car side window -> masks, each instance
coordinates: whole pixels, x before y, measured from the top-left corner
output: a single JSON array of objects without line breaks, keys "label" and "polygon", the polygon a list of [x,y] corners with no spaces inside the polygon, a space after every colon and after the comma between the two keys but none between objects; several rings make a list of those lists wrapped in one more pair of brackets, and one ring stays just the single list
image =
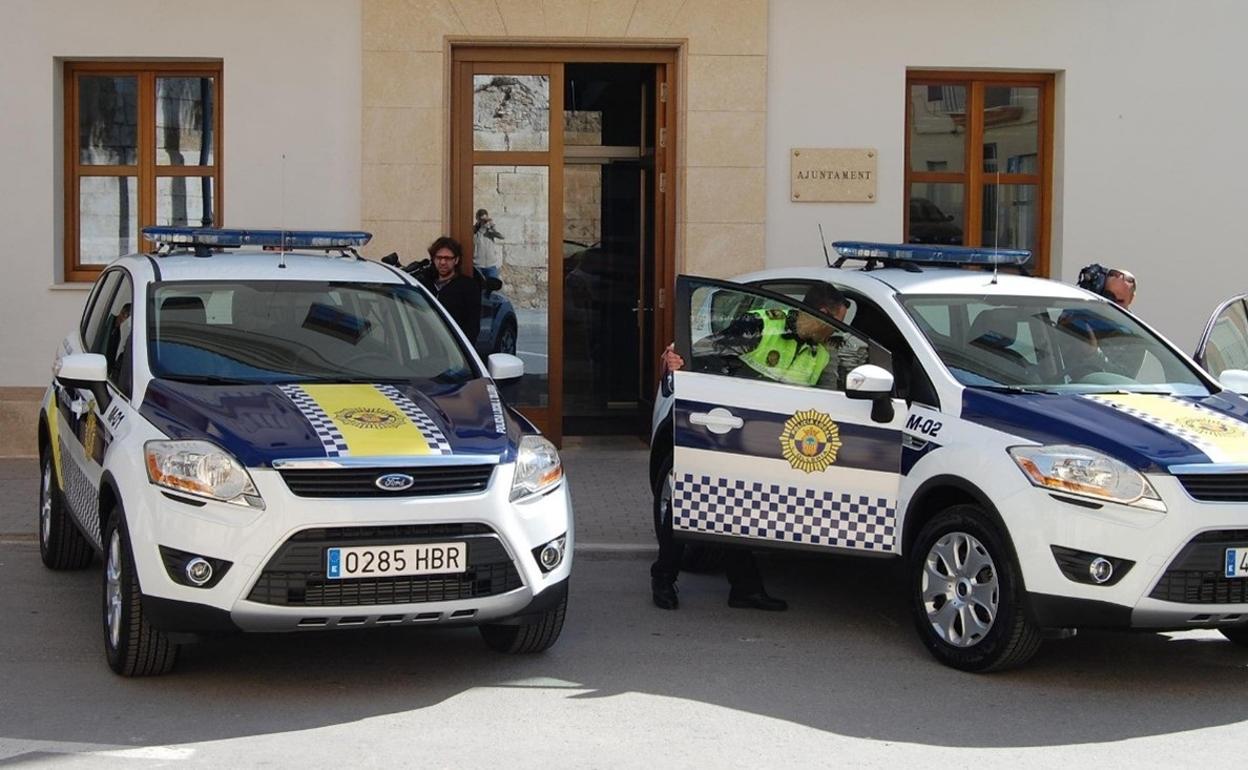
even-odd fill
[{"label": "car side window", "polygon": [[105,356],[107,363],[107,375],[110,382],[129,399],[131,389],[132,369],[131,363],[133,294],[131,281],[128,275],[121,274],[121,279],[104,318],[100,349],[96,351]]},{"label": "car side window", "polygon": [[1245,305],[1243,301],[1236,301],[1230,305],[1214,320],[1209,334],[1204,353],[1205,368],[1217,378],[1227,369],[1248,369],[1248,316],[1245,312]]},{"label": "car side window", "polygon": [[695,286],[690,296],[690,371],[747,379],[763,380],[843,392],[847,374],[854,368],[886,354],[846,326],[825,315],[813,313],[784,298],[755,293],[747,289],[705,284]]},{"label": "car side window", "polygon": [[97,288],[93,293],[81,327],[83,352],[100,353],[103,340],[101,332],[104,327],[103,322],[110,305],[113,293],[122,275],[122,270],[116,269],[105,273],[97,283]]}]

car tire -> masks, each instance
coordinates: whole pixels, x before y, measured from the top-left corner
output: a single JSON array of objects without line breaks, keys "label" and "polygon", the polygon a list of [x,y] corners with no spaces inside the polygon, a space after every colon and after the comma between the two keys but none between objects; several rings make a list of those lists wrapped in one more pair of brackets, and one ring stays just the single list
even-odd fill
[{"label": "car tire", "polygon": [[1040,632],[1028,614],[1020,572],[1002,534],[978,505],[955,505],[934,516],[919,532],[908,561],[909,585],[913,615],[919,636],[932,655],[945,665],[968,672],[991,672],[1021,665],[1033,656],[1043,641]]},{"label": "car tire", "polygon": [[122,512],[115,509],[110,516],[104,539],[103,602],[102,616],[105,648],[110,668],[119,675],[130,677],[161,675],[171,671],[176,662],[179,647],[161,631],[150,626],[144,616],[141,593],[128,534]]},{"label": "car tire", "polygon": [[514,321],[508,320],[499,335],[495,345],[494,353],[504,353],[512,355],[516,354],[517,332],[517,327]]},{"label": "car tire", "polygon": [[568,599],[566,590],[556,606],[544,611],[534,620],[516,625],[486,624],[478,628],[487,646],[496,651],[509,654],[525,654],[542,652],[554,645],[561,633],[566,613]]},{"label": "car tire", "polygon": [[80,570],[90,565],[94,553],[90,543],[71,519],[63,493],[56,479],[51,448],[47,446],[41,454],[41,473],[38,528],[41,559],[46,567],[55,570]]},{"label": "car tire", "polygon": [[1219,631],[1226,639],[1240,646],[1248,646],[1248,625],[1239,625],[1234,627],[1220,628]]}]

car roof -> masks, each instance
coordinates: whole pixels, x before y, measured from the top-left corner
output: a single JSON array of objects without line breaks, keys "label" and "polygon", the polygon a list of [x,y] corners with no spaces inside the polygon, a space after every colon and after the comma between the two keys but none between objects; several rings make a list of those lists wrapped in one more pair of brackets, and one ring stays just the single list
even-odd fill
[{"label": "car roof", "polygon": [[824,280],[871,295],[882,293],[912,295],[1028,296],[1076,299],[1088,299],[1096,296],[1078,288],[1053,280],[1002,272],[995,276],[988,271],[940,267],[923,267],[919,273],[899,268],[883,268],[870,270],[821,267],[774,268],[742,275],[734,279],[740,282],[751,282],[789,278]]},{"label": "car roof", "polygon": [[407,282],[399,273],[377,262],[353,257],[330,256],[320,253],[287,252],[284,256],[274,251],[232,251],[213,254],[208,257],[197,257],[188,253],[177,253],[165,256],[148,255],[157,269],[160,281],[202,281],[225,280],[252,281],[304,281],[365,282],[402,284]]}]

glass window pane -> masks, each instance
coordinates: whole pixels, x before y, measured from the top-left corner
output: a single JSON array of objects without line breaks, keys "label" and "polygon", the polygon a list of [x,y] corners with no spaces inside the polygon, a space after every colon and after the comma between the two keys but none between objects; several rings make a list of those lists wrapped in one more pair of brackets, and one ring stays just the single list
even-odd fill
[{"label": "glass window pane", "polygon": [[966,118],[966,97],[967,89],[965,85],[912,85],[910,90],[911,108],[910,142],[911,170],[917,171],[965,172]]},{"label": "glass window pane", "polygon": [[214,79],[210,77],[162,77],[156,79],[156,164],[161,165],[190,165],[213,166],[213,134],[215,119]]},{"label": "glass window pane", "polygon": [[[548,168],[544,166],[474,166],[473,212],[479,227],[474,227],[474,265],[488,276],[502,280],[500,294],[510,302],[516,318],[516,354],[524,361],[525,373],[516,392],[508,399],[515,406],[546,406],[549,402],[549,191]],[[482,323],[482,337],[491,334],[492,324]],[[480,350],[483,341],[480,337],[477,342]]]},{"label": "glass window pane", "polygon": [[983,207],[981,245],[1028,249],[1035,253],[1038,246],[1038,223],[1037,185],[985,185],[983,192]]},{"label": "glass window pane", "polygon": [[549,77],[544,75],[473,75],[474,149],[491,151],[543,151],[549,149],[550,89]]},{"label": "glass window pane", "polygon": [[78,113],[79,163],[87,165],[133,165],[137,163],[137,77],[83,76],[78,79]]},{"label": "glass window pane", "polygon": [[1220,377],[1226,369],[1248,369],[1248,318],[1242,301],[1236,301],[1220,314],[1213,323],[1204,352],[1205,368],[1216,377]]},{"label": "glass window pane", "polygon": [[909,235],[908,242],[929,244],[960,245],[964,244],[964,185],[952,183],[919,183],[911,185],[908,215]]},{"label": "glass window pane", "polygon": [[79,180],[79,265],[104,265],[117,257],[137,251],[138,210],[137,199],[138,182],[136,177],[84,177]]},{"label": "glass window pane", "polygon": [[213,177],[158,177],[157,181],[156,200],[156,226],[210,226],[214,225],[213,194]]},{"label": "glass window pane", "polygon": [[988,173],[1038,173],[1039,116],[1040,88],[1034,87],[985,86],[984,125],[984,171]]}]

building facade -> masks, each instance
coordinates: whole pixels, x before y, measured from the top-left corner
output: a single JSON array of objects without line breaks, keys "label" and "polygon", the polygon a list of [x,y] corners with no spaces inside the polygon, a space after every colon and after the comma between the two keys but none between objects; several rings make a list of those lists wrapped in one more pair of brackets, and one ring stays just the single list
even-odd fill
[{"label": "building facade", "polygon": [[[677,272],[725,277],[763,267],[821,263],[820,225],[827,239],[952,242],[1032,247],[1037,272],[1069,281],[1090,261],[1123,266],[1139,277],[1138,314],[1190,351],[1218,301],[1248,288],[1238,248],[1237,207],[1248,187],[1239,172],[1248,156],[1237,130],[1246,116],[1239,74],[1248,57],[1238,38],[1248,11],[1231,0],[1177,4],[1161,0],[881,2],[838,0],[297,0],[156,3],[149,0],[9,0],[3,7],[0,101],[6,108],[0,152],[8,177],[0,213],[4,233],[0,353],[0,453],[32,451],[34,406],[57,344],[81,312],[93,272],[114,254],[139,248],[138,228],[150,224],[214,224],[235,227],[363,228],[375,234],[367,256],[396,252],[409,262],[437,235],[450,232],[466,242],[476,265],[499,276],[518,319],[516,347],[529,372],[520,402],[548,431],[630,430],[644,412],[656,354],[671,333],[671,289]],[[826,201],[794,193],[799,169],[838,177],[848,156],[871,172]]]}]

